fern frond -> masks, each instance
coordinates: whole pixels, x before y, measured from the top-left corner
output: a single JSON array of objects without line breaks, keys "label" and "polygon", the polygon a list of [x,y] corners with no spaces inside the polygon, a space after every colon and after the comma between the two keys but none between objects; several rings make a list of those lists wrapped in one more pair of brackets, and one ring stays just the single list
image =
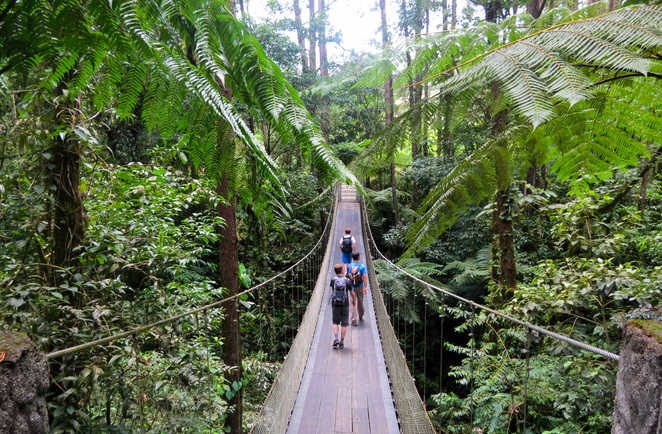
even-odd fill
[{"label": "fern frond", "polygon": [[473,90],[492,81],[499,82],[512,102],[514,109],[527,118],[536,127],[553,116],[552,106],[555,97],[574,104],[589,97],[588,79],[569,62],[589,63],[616,70],[635,71],[645,75],[650,69],[652,64],[650,60],[643,57],[635,50],[662,47],[662,6],[643,6],[635,9],[622,9],[598,17],[560,24],[527,36],[483,54],[467,62],[474,65],[460,72],[444,82],[441,90],[442,94],[455,94]]}]

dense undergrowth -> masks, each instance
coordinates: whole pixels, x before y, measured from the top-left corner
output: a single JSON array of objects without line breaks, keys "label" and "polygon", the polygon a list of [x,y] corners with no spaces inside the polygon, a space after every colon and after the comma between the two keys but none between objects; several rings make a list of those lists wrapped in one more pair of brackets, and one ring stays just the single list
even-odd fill
[{"label": "dense undergrowth", "polygon": [[[85,166],[82,180],[87,220],[86,239],[78,252],[79,264],[74,270],[49,267],[45,239],[49,224],[39,206],[47,181],[31,176],[27,162],[16,161],[14,165],[6,164],[2,173],[2,232],[4,249],[0,255],[0,302],[4,307],[0,319],[1,328],[28,333],[44,352],[61,349],[157,321],[218,300],[226,294],[217,284],[217,227],[225,223],[214,214],[219,199],[208,179],[188,176],[181,168],[137,162],[119,165],[102,162]],[[248,427],[265,397],[291,338],[289,322],[296,321],[282,297],[278,297],[281,324],[270,329],[270,348],[253,336],[261,330],[261,323],[274,307],[258,304],[260,293],[242,298],[245,360],[244,385],[225,382],[221,335],[222,309],[211,309],[138,335],[55,359],[50,364],[53,383],[49,402],[53,430],[132,431],[141,426],[158,431],[202,431],[224,426],[228,396],[244,386]],[[287,267],[313,246],[321,229],[319,216],[306,207],[280,216],[279,231],[264,232],[246,224],[240,227],[244,284],[256,283]],[[292,186],[292,209],[318,197],[314,181],[310,179]],[[242,213],[256,213],[257,202],[247,201]],[[280,247],[273,251],[259,250],[260,236],[266,245]],[[59,276],[56,287],[48,284],[51,274]],[[273,227],[274,222],[265,221],[265,227]]]},{"label": "dense undergrowth", "polygon": [[[400,262],[411,273],[454,292],[536,325],[611,352],[618,353],[625,323],[634,318],[662,318],[658,303],[662,292],[662,258],[656,241],[661,237],[662,179],[659,175],[647,188],[647,206],[641,211],[637,209],[638,196],[630,193],[622,196],[608,212],[601,211],[631,182],[635,169],[597,187],[594,193],[584,197],[567,197],[551,190],[533,201],[521,196],[522,207],[515,222],[519,283],[513,293],[490,283],[489,224],[478,209],[467,212],[434,244],[420,253],[425,266],[412,264],[411,260]],[[377,262],[382,288],[398,302],[393,322],[409,322],[409,329],[401,325],[399,337],[411,368],[418,372],[417,383],[421,394],[425,383],[431,418],[441,432],[466,432],[471,423],[485,432],[535,432],[556,433],[607,432],[611,426],[617,363],[599,355],[584,351],[482,311],[473,313],[469,307],[447,296],[441,297],[410,283],[407,277]],[[397,252],[404,244],[399,239],[405,231],[395,228],[383,234],[383,248]],[[439,319],[442,315],[446,321],[444,357],[445,361],[441,381],[439,370]],[[427,346],[428,357],[426,376],[422,372],[421,344]],[[380,226],[379,195],[373,216],[376,227]],[[413,340],[418,347],[415,354],[408,352]],[[417,333],[412,334],[412,322],[416,322]],[[425,311],[428,330],[423,330]]]}]

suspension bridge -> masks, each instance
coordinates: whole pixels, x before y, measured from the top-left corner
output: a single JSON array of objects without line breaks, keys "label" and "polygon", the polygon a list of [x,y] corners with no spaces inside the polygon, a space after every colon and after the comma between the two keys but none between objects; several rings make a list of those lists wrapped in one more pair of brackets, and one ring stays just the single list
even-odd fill
[{"label": "suspension bridge", "polygon": [[[473,336],[476,312],[482,310],[521,326],[527,337],[527,347],[521,351],[526,355],[531,335],[551,338],[614,361],[619,360],[617,355],[553,332],[489,308],[432,285],[408,273],[382,255],[373,239],[363,201],[353,186],[344,185],[336,188],[334,204],[321,237],[307,254],[285,271],[239,294],[160,321],[90,342],[48,354],[47,359],[55,359],[108,344],[123,339],[138,339],[140,334],[195,317],[196,328],[201,326],[197,315],[219,307],[232,299],[251,293],[261,293],[260,301],[274,314],[266,317],[271,321],[279,307],[275,294],[287,293],[293,316],[289,330],[292,341],[281,367],[252,427],[252,433],[435,433],[424,402],[429,393],[441,392],[444,368],[443,353],[444,316],[439,312],[437,324],[428,324],[428,312],[438,308],[430,305],[422,295],[423,290],[465,304],[472,316],[469,336]],[[329,283],[333,274],[333,264],[341,262],[338,242],[345,227],[350,227],[357,241],[357,248],[368,270],[369,290],[365,302],[364,321],[355,327],[348,327],[344,351],[332,350],[330,290]],[[388,266],[398,270],[421,289],[418,298],[426,313],[422,317],[424,342],[400,342],[397,336],[415,336],[416,322],[391,324],[391,316],[398,308],[398,300],[381,292],[372,260],[378,258],[384,260]],[[427,353],[437,347],[439,382],[437,390],[427,391],[427,384],[423,384],[422,398],[414,380],[417,368],[424,379],[428,374]],[[136,414],[135,431],[158,431],[159,422],[146,415],[142,398],[132,407]],[[528,374],[528,358],[526,371],[522,376],[523,387],[521,411],[525,413],[522,433],[526,431],[526,410]],[[270,322],[260,333],[258,340],[268,347],[275,325]],[[428,339],[430,327],[437,327],[436,342],[429,346]],[[111,403],[106,402],[106,419],[109,424],[112,418]],[[143,384],[140,397],[148,396],[149,387]],[[476,344],[470,338],[472,364]],[[473,376],[467,380],[471,390],[475,386]],[[209,426],[209,432],[220,432],[217,427]],[[470,421],[473,426],[474,409],[472,404]]]}]

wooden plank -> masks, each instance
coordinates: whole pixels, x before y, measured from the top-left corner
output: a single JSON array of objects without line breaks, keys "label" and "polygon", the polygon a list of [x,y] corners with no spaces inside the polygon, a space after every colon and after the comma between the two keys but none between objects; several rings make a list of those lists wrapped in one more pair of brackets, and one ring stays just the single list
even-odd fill
[{"label": "wooden plank", "polygon": [[337,397],[335,419],[335,426],[334,428],[335,432],[352,432],[352,419],[351,396],[350,390],[347,388],[340,388],[338,391]]},{"label": "wooden plank", "polygon": [[352,423],[352,432],[362,434],[371,433],[371,431],[368,414],[368,409],[364,407],[365,408],[353,408]]}]

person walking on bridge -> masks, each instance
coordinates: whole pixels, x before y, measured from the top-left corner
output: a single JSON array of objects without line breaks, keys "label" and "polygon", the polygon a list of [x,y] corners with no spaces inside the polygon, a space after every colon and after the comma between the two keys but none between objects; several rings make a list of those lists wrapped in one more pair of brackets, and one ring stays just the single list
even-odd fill
[{"label": "person walking on bridge", "polygon": [[343,273],[344,264],[335,264],[334,269],[335,275],[331,280],[330,284],[331,288],[332,318],[334,339],[333,344],[333,349],[338,349],[342,350],[344,347],[344,340],[346,333],[346,329],[348,325],[350,292],[352,292],[352,285],[349,279]]},{"label": "person walking on bridge", "polygon": [[345,233],[338,244],[342,254],[343,274],[346,273],[346,269],[347,265],[351,262],[352,258],[352,253],[357,251],[356,246],[356,240],[351,234],[351,228],[345,227]]},{"label": "person walking on bridge", "polygon": [[359,262],[360,256],[359,252],[352,253],[352,262],[347,265],[346,277],[351,281],[353,292],[352,290],[351,322],[352,326],[358,325],[357,316],[359,321],[363,321],[364,309],[363,297],[367,292],[368,287],[367,272],[365,265]]}]

